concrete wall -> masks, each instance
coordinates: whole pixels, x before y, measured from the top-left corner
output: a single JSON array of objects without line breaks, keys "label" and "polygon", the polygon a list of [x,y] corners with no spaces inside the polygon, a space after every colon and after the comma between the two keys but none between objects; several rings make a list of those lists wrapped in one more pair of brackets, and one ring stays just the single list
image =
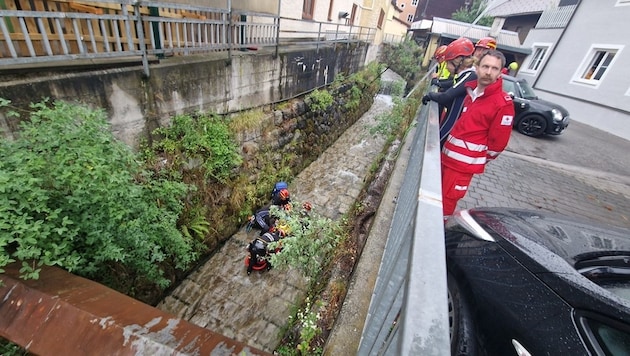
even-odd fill
[{"label": "concrete wall", "polygon": [[[332,82],[338,73],[352,74],[362,68],[365,62],[368,46],[364,44],[345,44],[318,49],[296,49],[284,52],[275,57],[273,53],[247,52],[237,52],[230,60],[224,55],[167,58],[150,66],[150,77],[144,79],[141,66],[99,70],[81,71],[77,69],[58,70],[45,76],[37,75],[3,81],[0,85],[0,97],[11,100],[14,106],[25,108],[32,102],[37,102],[46,97],[53,99],[84,103],[92,107],[105,109],[108,113],[114,135],[132,147],[137,146],[139,138],[144,137],[155,128],[166,124],[173,115],[189,112],[210,111],[223,114],[261,106],[286,100]],[[0,127],[5,128],[5,136],[17,129],[17,119],[8,117],[0,113]]]}]

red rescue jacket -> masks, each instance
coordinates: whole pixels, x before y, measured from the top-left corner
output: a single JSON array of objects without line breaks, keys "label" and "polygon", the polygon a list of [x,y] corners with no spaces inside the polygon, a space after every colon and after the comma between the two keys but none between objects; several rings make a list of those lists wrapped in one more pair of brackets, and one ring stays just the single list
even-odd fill
[{"label": "red rescue jacket", "polygon": [[464,100],[462,113],[452,130],[444,145],[441,156],[443,165],[461,172],[474,174],[483,172],[487,161],[496,158],[506,147],[510,137],[514,115],[513,99],[502,90],[502,80],[500,76],[496,82],[485,88],[484,93],[472,101],[471,93],[473,89],[477,87],[477,80],[466,83],[468,94]]}]

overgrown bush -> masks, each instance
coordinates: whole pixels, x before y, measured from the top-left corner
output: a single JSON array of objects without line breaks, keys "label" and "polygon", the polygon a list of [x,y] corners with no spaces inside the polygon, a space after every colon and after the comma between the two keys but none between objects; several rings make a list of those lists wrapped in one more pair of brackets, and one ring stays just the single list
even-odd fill
[{"label": "overgrown bush", "polygon": [[234,173],[234,169],[240,165],[242,160],[236,143],[233,138],[227,122],[217,115],[209,114],[201,114],[193,116],[187,114],[173,117],[171,126],[156,129],[153,134],[162,138],[153,142],[152,150],[165,155],[171,160],[170,165],[175,166],[175,170],[179,171],[183,170],[184,166],[200,162],[200,166],[204,169],[205,178],[213,178],[220,182],[224,182]]},{"label": "overgrown bush", "polygon": [[[187,268],[197,257],[194,241],[183,237],[176,225],[182,206],[181,200],[188,191],[188,186],[180,182],[158,179],[143,169],[135,154],[123,143],[114,138],[106,121],[104,111],[62,102],[49,103],[45,101],[33,105],[29,119],[22,122],[18,138],[13,141],[4,140],[0,142],[0,268],[14,261],[22,261],[21,277],[37,279],[41,265],[56,265],[76,274],[90,278],[132,295],[134,280],[165,287],[170,283],[163,275],[162,264],[167,263],[179,268]],[[128,281],[131,289],[126,290],[119,284]],[[3,101],[0,105],[7,106],[9,102]]]},{"label": "overgrown bush", "polygon": [[327,110],[334,102],[333,97],[328,91],[316,89],[305,97],[310,109],[315,112],[319,112]]},{"label": "overgrown bush", "polygon": [[[321,216],[312,211],[308,213],[301,209],[281,210],[276,206],[272,206],[270,213],[279,218],[277,225],[287,232],[287,237],[281,240],[282,252],[271,255],[271,264],[278,269],[288,268],[295,269],[299,271],[310,280],[315,279],[325,266],[326,268],[334,253],[335,248],[340,242],[343,235],[339,223],[330,219]],[[293,206],[300,206],[298,201],[293,201]],[[275,244],[271,244],[270,249],[275,248]]]},{"label": "overgrown bush", "polygon": [[412,86],[419,76],[421,72],[421,66],[424,50],[422,47],[418,46],[416,42],[410,39],[406,39],[406,40],[395,45],[385,44],[383,50],[381,61],[386,64],[391,69],[403,77],[407,83],[408,87]]}]

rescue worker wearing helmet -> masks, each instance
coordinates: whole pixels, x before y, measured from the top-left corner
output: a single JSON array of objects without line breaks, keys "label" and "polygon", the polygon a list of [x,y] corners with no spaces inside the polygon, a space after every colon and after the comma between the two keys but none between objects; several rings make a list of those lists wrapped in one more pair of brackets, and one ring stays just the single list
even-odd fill
[{"label": "rescue worker wearing helmet", "polygon": [[497,44],[496,40],[492,37],[483,37],[476,42],[475,46],[475,50],[473,55],[479,62],[479,60],[483,54],[489,50],[493,50],[497,48]]},{"label": "rescue worker wearing helmet", "polygon": [[271,270],[271,265],[268,259],[269,253],[268,245],[273,242],[276,242],[280,240],[282,236],[278,230],[271,230],[273,231],[268,231],[256,238],[248,244],[247,249],[250,255],[249,258],[249,262],[247,268],[247,273],[249,276],[256,265],[265,265],[267,270]]},{"label": "rescue worker wearing helmet", "polygon": [[291,201],[288,189],[284,188],[278,191],[277,194],[272,194],[272,199],[271,204],[269,204],[256,211],[249,219],[246,229],[249,232],[252,228],[260,230],[260,234],[261,236],[275,227],[276,217],[272,216],[270,211],[271,205],[275,205],[284,210],[291,211]]},{"label": "rescue worker wearing helmet", "polygon": [[422,102],[425,106],[429,101],[435,101],[446,108],[445,112],[440,112],[440,143],[442,147],[451,130],[461,113],[463,106],[463,102],[466,95],[465,83],[478,79],[477,78],[474,66],[475,60],[473,56],[475,49],[474,44],[468,38],[462,37],[450,43],[447,48],[444,54],[444,58],[450,71],[455,74],[456,80],[452,87],[443,92],[429,92],[422,98]]},{"label": "rescue worker wearing helmet", "polygon": [[288,190],[289,189],[283,188],[285,189],[280,189],[277,194],[273,195],[272,196],[272,204],[275,205],[282,207],[280,208],[285,208],[289,203],[290,205],[290,194]]},{"label": "rescue worker wearing helmet", "polygon": [[452,73],[448,70],[446,61],[444,59],[444,53],[447,49],[447,45],[442,45],[436,49],[434,55],[434,59],[437,63],[436,72],[432,76],[431,84],[438,86],[438,91],[443,91],[447,89],[452,85],[453,77]]}]

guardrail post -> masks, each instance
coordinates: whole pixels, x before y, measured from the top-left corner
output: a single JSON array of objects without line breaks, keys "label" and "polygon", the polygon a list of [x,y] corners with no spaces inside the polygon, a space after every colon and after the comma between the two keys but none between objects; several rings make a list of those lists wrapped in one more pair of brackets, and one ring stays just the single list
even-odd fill
[{"label": "guardrail post", "polygon": [[[144,34],[144,29],[142,23],[142,17],[140,11],[140,6],[139,1],[133,0],[132,4],[134,9],[134,20],[136,24],[136,29],[138,37],[139,45],[139,49],[141,52],[142,58],[143,72],[145,77],[149,79],[150,75],[148,60],[148,56],[147,51]],[[125,8],[125,4],[122,4],[123,8]]]},{"label": "guardrail post", "polygon": [[233,23],[232,18],[233,12],[231,0],[228,0],[227,4],[228,6],[228,29],[227,33],[228,49],[228,58],[230,63],[231,63],[232,55],[232,46],[234,45],[233,41],[233,37],[232,33],[233,29]]},{"label": "guardrail post", "polygon": [[278,7],[277,18],[273,20],[276,26],[276,42],[274,58],[278,58],[280,39],[280,18],[281,6],[281,2],[282,1],[278,0]]},{"label": "guardrail post", "polygon": [[319,47],[321,39],[322,23],[319,23],[318,29],[318,33],[316,43],[316,54],[319,54]]}]

